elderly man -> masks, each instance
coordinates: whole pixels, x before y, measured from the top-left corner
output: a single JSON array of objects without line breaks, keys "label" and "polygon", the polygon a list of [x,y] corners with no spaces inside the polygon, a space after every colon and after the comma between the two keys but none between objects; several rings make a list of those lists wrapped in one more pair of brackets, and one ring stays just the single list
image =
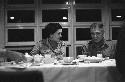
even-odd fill
[{"label": "elderly man", "polygon": [[102,23],[93,23],[90,27],[90,31],[92,39],[93,40],[90,40],[88,44],[84,46],[83,47],[84,52],[85,52],[89,53],[86,55],[91,56],[97,56],[97,54],[102,54],[103,57],[107,57],[114,58],[115,49],[115,45],[112,45],[114,44],[110,41],[107,41],[105,40],[103,34],[104,36],[104,28],[102,27],[104,27]]}]

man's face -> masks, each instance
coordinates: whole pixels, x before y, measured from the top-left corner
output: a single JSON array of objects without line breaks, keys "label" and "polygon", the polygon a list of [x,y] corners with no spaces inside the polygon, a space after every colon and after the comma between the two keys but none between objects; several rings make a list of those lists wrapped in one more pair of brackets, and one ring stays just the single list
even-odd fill
[{"label": "man's face", "polygon": [[97,43],[98,42],[102,40],[103,38],[104,31],[102,29],[96,28],[95,29],[91,29],[91,33],[90,31],[92,39],[92,40]]}]

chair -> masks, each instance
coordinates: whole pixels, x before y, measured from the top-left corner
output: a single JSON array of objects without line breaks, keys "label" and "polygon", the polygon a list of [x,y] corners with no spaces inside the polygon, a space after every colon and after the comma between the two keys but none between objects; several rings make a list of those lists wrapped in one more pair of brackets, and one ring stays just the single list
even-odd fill
[{"label": "chair", "polygon": [[10,72],[6,71],[0,71],[0,82],[45,82],[43,80],[43,76],[41,72],[35,71],[8,71]]}]

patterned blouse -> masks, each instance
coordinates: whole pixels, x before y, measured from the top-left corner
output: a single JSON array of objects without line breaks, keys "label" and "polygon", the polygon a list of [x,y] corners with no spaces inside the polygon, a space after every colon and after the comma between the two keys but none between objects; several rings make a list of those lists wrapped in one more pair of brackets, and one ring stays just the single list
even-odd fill
[{"label": "patterned blouse", "polygon": [[103,57],[107,57],[114,58],[116,45],[113,45],[115,44],[111,41],[105,41],[103,38],[100,42],[96,43],[92,41],[88,41],[90,42],[88,44],[83,46],[83,54],[85,52],[89,53],[86,55],[91,56],[97,56],[97,53],[101,53]]},{"label": "patterned blouse", "polygon": [[49,39],[42,39],[44,40],[40,40],[39,43],[38,41],[30,53],[32,55],[41,54],[42,55],[46,54],[50,54],[54,56],[62,55],[63,57],[64,53],[64,42],[63,41],[57,42],[53,41]]}]

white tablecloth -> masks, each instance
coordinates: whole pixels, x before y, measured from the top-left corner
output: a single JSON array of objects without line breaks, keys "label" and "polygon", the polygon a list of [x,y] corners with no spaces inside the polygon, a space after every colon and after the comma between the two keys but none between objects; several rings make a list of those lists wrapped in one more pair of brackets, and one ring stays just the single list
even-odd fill
[{"label": "white tablecloth", "polygon": [[[32,71],[36,70],[42,73],[43,74],[44,82],[122,82],[121,76],[119,72],[117,70],[115,66],[116,66],[114,60],[109,60],[111,61],[105,61],[101,63],[80,63],[77,65],[65,65],[57,64],[59,65],[50,64],[46,64],[39,66],[32,66],[28,67],[22,71]],[[0,67],[0,70],[7,71],[14,71],[17,69],[11,69],[3,67]],[[20,70],[16,71],[17,72]]]}]

